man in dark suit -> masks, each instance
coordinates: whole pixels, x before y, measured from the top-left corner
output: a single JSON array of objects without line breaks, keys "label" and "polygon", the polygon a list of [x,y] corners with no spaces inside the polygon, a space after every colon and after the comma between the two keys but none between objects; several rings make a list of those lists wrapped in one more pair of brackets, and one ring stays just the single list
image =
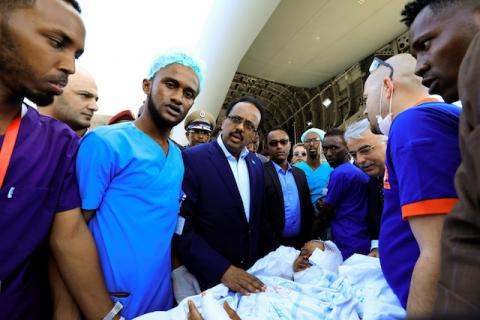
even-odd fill
[{"label": "man in dark suit", "polygon": [[265,211],[263,166],[260,160],[246,149],[246,145],[250,142],[261,121],[263,109],[259,101],[250,97],[242,97],[229,104],[220,137],[211,142],[186,149],[183,153],[185,168],[183,188],[186,198],[181,207],[179,227],[184,223],[183,228],[178,227],[175,246],[177,254],[186,267],[198,280],[202,291],[221,282],[232,290],[244,294],[263,291],[265,287],[261,281],[245,271],[264,255],[275,248],[273,234],[263,215]]},{"label": "man in dark suit", "polygon": [[291,246],[300,249],[306,241],[310,240],[311,231],[314,214],[314,209],[311,200],[310,193],[305,174],[301,169],[291,166],[287,160],[291,148],[291,144],[287,133],[282,129],[274,129],[267,134],[267,147],[271,161],[264,164],[265,184],[268,219],[276,237],[282,245]]}]

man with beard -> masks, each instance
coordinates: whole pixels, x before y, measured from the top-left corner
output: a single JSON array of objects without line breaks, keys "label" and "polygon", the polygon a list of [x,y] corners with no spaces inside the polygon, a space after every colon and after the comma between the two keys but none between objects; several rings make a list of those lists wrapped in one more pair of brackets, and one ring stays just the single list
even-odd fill
[{"label": "man with beard", "polygon": [[370,256],[378,257],[378,239],[380,227],[380,220],[383,209],[384,196],[383,191],[383,181],[385,169],[386,142],[387,137],[383,135],[372,134],[368,119],[364,119],[349,126],[345,133],[345,139],[351,156],[357,166],[370,177],[368,188],[368,196],[370,236],[372,240]]},{"label": "man with beard", "polygon": [[314,210],[311,200],[310,192],[304,172],[300,169],[289,164],[287,159],[290,152],[291,144],[288,134],[282,129],[274,129],[269,132],[267,136],[267,145],[268,151],[271,161],[264,164],[267,207],[268,209],[268,220],[271,224],[275,235],[282,245],[291,246],[300,249],[307,241],[311,239],[311,231],[314,214]]},{"label": "man with beard", "polygon": [[129,319],[147,312],[170,309],[173,305],[172,287],[170,278],[171,260],[171,240],[177,220],[180,203],[181,186],[184,170],[180,150],[169,138],[171,129],[182,121],[192,106],[202,85],[202,74],[199,61],[183,53],[169,53],[160,56],[154,61],[147,77],[143,82],[143,89],[147,97],[143,114],[136,121],[101,127],[87,134],[82,141],[77,158],[77,172],[82,200],[82,208],[89,220],[89,226],[97,245],[107,287],[113,299],[122,303],[124,316]]},{"label": "man with beard", "polygon": [[[332,167],[326,162],[321,162],[321,142],[325,133],[324,131],[316,128],[311,128],[302,134],[301,140],[304,144],[307,151],[307,161],[296,164],[294,165],[305,172],[311,196],[311,200],[315,211],[314,225],[312,231],[312,236],[316,237],[319,236],[326,241],[329,237],[328,232],[328,227],[322,219],[321,213],[317,205],[318,201],[324,198],[327,192],[327,187],[331,172],[333,171]],[[324,228],[320,227],[323,225]]]},{"label": "man with beard", "polygon": [[368,198],[367,189],[369,180],[367,175],[350,163],[350,159],[343,131],[336,129],[331,129],[325,135],[322,145],[324,154],[329,164],[334,170],[331,174],[326,197],[318,203],[323,215],[330,221],[332,240],[341,252],[344,260],[348,258],[355,253],[367,255],[370,251],[370,239],[368,217]]},{"label": "man with beard", "polygon": [[439,94],[448,102],[456,101],[460,97],[463,106],[460,124],[460,145],[462,162],[455,176],[455,184],[459,199],[458,203],[445,220],[442,239],[441,273],[437,291],[438,295],[435,310],[439,312],[460,313],[468,314],[480,312],[480,287],[471,284],[478,283],[480,276],[479,267],[480,263],[480,184],[480,134],[479,125],[480,121],[479,76],[480,38],[479,34],[480,0],[438,0],[436,1],[413,1],[407,4],[403,12],[403,21],[409,26],[413,54],[417,56],[417,74],[424,78],[424,84],[430,88],[430,92]]},{"label": "man with beard", "polygon": [[263,291],[265,287],[261,281],[245,271],[264,255],[275,248],[272,232],[265,219],[264,176],[262,163],[255,155],[247,150],[246,145],[250,142],[262,119],[263,107],[259,101],[251,97],[241,97],[228,104],[220,136],[212,141],[183,151],[183,158],[185,166],[185,176],[183,186],[186,198],[182,205],[180,213],[182,217],[176,236],[176,252],[189,271],[197,278],[202,290],[215,286],[221,282],[232,290],[245,294]]},{"label": "man with beard", "polygon": [[40,105],[51,103],[54,96],[62,93],[69,75],[75,73],[75,61],[83,52],[85,33],[84,25],[79,15],[80,9],[75,0],[49,0],[23,1],[7,0],[0,3],[0,231],[0,319],[48,319],[52,317],[46,271],[49,246],[64,280],[86,317],[90,319],[99,319],[104,317],[114,305],[105,288],[98,262],[98,257],[94,242],[80,211],[80,202],[75,174],[75,156],[79,138],[64,124],[39,114],[36,110],[22,103],[25,97]]},{"label": "man with beard", "polygon": [[53,102],[45,106],[41,106],[38,110],[40,114],[52,117],[66,124],[81,137],[85,134],[90,126],[93,115],[98,110],[97,101],[98,101],[97,86],[94,79],[86,70],[77,68],[76,72],[70,76],[68,84],[64,89],[63,94],[55,97]]}]

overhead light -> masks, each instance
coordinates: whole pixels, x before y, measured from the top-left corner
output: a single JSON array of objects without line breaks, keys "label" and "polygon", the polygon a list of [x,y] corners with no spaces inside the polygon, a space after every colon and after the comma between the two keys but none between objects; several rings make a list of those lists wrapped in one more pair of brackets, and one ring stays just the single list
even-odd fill
[{"label": "overhead light", "polygon": [[307,126],[312,126],[312,121],[308,121],[307,124]]},{"label": "overhead light", "polygon": [[357,2],[361,5],[362,5],[367,1],[365,0],[358,0]]},{"label": "overhead light", "polygon": [[290,60],[286,63],[291,64],[292,64],[292,60],[291,62]]},{"label": "overhead light", "polygon": [[316,38],[315,38],[317,41],[321,39],[321,37],[320,36],[316,36]]},{"label": "overhead light", "polygon": [[327,98],[323,100],[322,103],[323,104],[325,108],[327,108],[331,105],[332,101],[331,99]]}]

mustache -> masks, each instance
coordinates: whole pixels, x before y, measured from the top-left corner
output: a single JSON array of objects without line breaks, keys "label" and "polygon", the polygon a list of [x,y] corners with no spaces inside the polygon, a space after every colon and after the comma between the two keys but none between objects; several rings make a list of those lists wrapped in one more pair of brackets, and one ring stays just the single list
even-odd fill
[{"label": "mustache", "polygon": [[357,164],[360,169],[363,169],[367,167],[376,164],[372,161],[366,161],[366,162],[362,164],[358,164],[357,162]]},{"label": "mustache", "polygon": [[232,132],[229,134],[230,136],[235,135],[239,136],[241,139],[242,141],[244,137],[243,134],[243,132],[239,130],[234,130],[236,131]]}]

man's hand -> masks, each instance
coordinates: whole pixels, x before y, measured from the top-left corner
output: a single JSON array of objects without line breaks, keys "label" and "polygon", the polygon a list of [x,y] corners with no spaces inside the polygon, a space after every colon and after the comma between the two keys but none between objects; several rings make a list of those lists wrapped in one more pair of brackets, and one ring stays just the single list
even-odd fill
[{"label": "man's hand", "polygon": [[231,265],[224,274],[221,279],[221,282],[226,286],[233,291],[239,292],[243,295],[248,295],[251,293],[256,293],[265,291],[266,287],[258,278],[252,275],[241,269]]},{"label": "man's hand", "polygon": [[373,248],[368,255],[368,256],[378,258],[379,256],[378,252],[378,248]]},{"label": "man's hand", "polygon": [[199,294],[201,292],[199,284],[196,278],[188,271],[186,267],[182,265],[171,272],[173,287],[174,296],[177,303],[180,303],[184,298],[195,295]]},{"label": "man's hand", "polygon": [[195,305],[192,300],[188,300],[188,307],[189,311],[187,317],[188,320],[204,320],[204,319]]},{"label": "man's hand", "polygon": [[[187,317],[188,320],[204,320],[204,319],[193,302],[192,300],[188,300],[188,305],[189,311]],[[230,319],[235,320],[241,320],[241,319],[238,315],[229,305],[226,301],[224,301],[223,306],[224,309],[227,313],[230,318]]]},{"label": "man's hand", "polygon": [[315,207],[316,205],[317,209],[321,211],[321,210],[326,208],[326,204],[324,203],[322,199],[318,199],[316,203],[315,202]]}]

